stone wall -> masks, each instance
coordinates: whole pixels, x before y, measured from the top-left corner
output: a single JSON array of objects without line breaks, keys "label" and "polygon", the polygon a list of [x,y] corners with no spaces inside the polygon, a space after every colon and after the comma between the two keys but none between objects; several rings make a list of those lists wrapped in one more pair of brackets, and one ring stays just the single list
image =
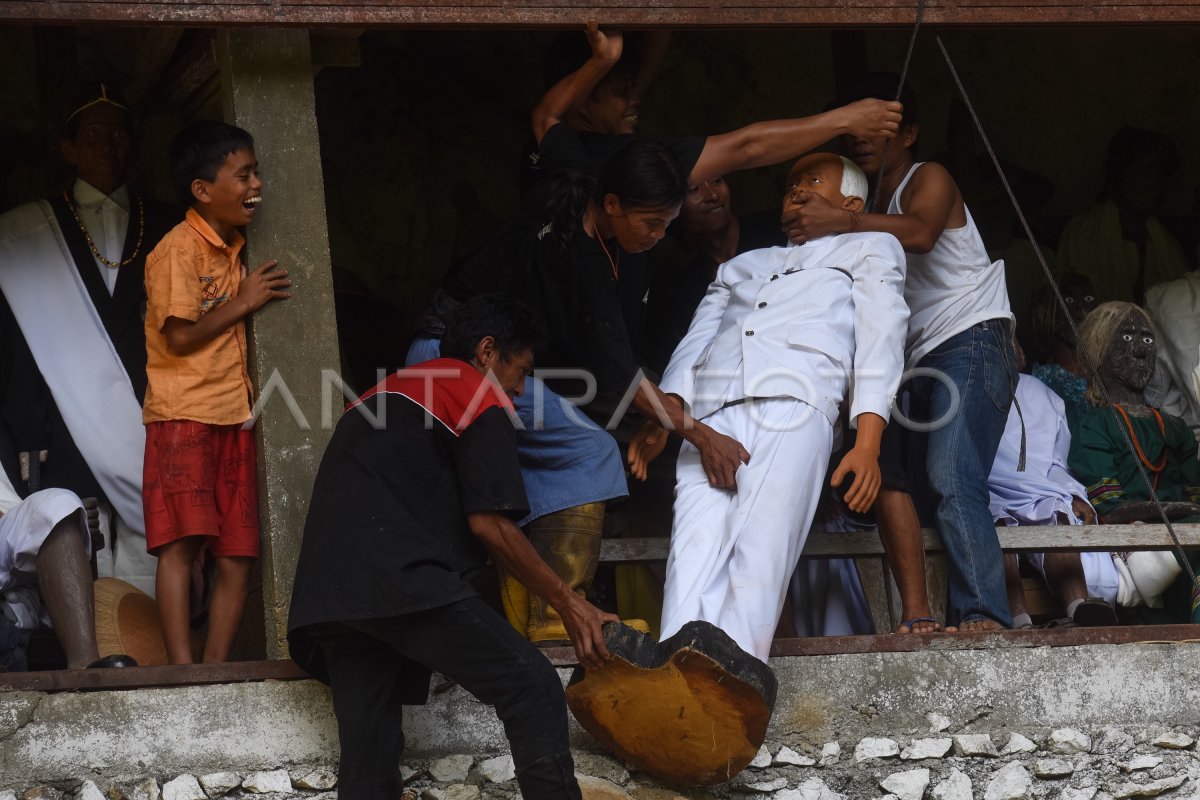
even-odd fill
[{"label": "stone wall", "polygon": [[[1200,757],[1195,748],[1195,727],[1176,728],[1115,726],[1084,730],[1073,728],[1021,732],[953,734],[949,718],[930,713],[928,731],[918,737],[866,737],[857,741],[831,741],[814,748],[767,742],[755,760],[731,785],[701,789],[669,787],[646,775],[631,771],[608,755],[586,751],[576,752],[576,769],[586,800],[846,800],[858,797],[891,800],[1018,800],[1025,797],[1064,800],[1118,800],[1137,797],[1200,797]],[[212,772],[137,771],[113,776],[78,768],[76,778],[0,788],[0,800],[255,800],[336,800],[336,765],[284,763],[272,770],[229,769]],[[406,759],[401,767],[407,800],[514,800],[519,798],[511,756],[501,753],[454,753],[422,760]]]},{"label": "stone wall", "polygon": [[[1200,759],[1194,741],[1200,731],[1196,710],[1200,684],[1200,644],[1194,642],[1045,648],[990,647],[985,638],[966,651],[948,637],[944,646],[911,653],[879,653],[775,659],[780,695],[763,752],[731,785],[704,790],[670,790],[601,754],[587,735],[573,726],[572,745],[592,798],[822,800],[869,798],[1049,798],[1200,797]],[[26,800],[60,800],[48,789],[63,792],[65,800],[98,800],[87,781],[112,800],[159,800],[160,786],[175,786],[161,800],[200,800],[195,785],[210,798],[231,791],[230,800],[254,800],[255,787],[270,800],[329,800],[330,778],[302,780],[315,770],[332,771],[337,759],[337,740],[326,689],[311,681],[298,681],[114,692],[0,695],[0,788]],[[503,733],[491,709],[454,687],[435,695],[427,707],[407,709],[405,771],[415,798],[516,798]]]}]

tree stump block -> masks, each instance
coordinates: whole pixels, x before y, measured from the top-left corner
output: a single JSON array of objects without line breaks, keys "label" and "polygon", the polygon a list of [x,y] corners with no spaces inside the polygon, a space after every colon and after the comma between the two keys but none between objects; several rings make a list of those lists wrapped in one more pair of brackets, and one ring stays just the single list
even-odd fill
[{"label": "tree stump block", "polygon": [[748,765],[762,745],[775,702],[777,683],[772,669],[740,648],[722,631],[709,623],[696,621],[687,624],[675,635],[661,643],[624,625],[609,623],[603,631],[612,659],[604,668],[590,671],[577,666],[566,691],[568,707],[583,727],[606,749],[631,766],[676,785],[701,786],[727,782]]}]

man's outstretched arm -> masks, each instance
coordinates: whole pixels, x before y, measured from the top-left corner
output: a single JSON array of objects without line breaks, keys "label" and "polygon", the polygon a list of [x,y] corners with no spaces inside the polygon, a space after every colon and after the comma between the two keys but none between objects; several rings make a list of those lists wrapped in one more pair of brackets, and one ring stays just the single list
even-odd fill
[{"label": "man's outstretched arm", "polygon": [[709,136],[689,178],[692,185],[736,171],[781,163],[797,157],[836,137],[847,134],[865,138],[894,137],[899,129],[902,107],[901,103],[872,99],[864,99],[830,111],[802,118],[757,122],[727,133]]}]

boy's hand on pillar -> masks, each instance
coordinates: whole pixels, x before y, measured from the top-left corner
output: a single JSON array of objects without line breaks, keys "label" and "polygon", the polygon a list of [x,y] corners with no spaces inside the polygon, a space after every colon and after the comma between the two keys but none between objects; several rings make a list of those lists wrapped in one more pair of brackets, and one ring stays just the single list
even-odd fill
[{"label": "boy's hand on pillar", "polygon": [[251,313],[273,300],[290,298],[290,294],[287,290],[291,285],[287,271],[278,267],[278,262],[272,259],[264,262],[255,270],[244,278],[238,290],[238,298],[244,302]]}]

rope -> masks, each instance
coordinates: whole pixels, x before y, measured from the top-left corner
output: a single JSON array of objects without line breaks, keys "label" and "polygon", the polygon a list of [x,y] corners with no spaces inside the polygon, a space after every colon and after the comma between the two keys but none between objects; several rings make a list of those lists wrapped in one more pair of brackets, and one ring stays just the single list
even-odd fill
[{"label": "rope", "polygon": [[[981,122],[977,112],[967,93],[954,63],[940,35],[934,36],[954,81],[995,168],[1027,238],[1030,242],[1035,254],[1053,293],[1076,340],[1079,341],[1079,333],[1051,271],[1036,240]],[[1149,491],[1149,496],[1172,539],[1180,562],[1192,582],[1192,608],[1194,613],[1200,602],[1200,589],[1197,585],[1197,577],[1177,535],[1159,500],[1144,466],[1137,456],[1134,444],[1118,416],[1096,365],[1085,357],[1084,362],[1094,385],[1098,386],[1105,404],[1114,418],[1141,477]]]},{"label": "rope", "polygon": [[[895,99],[898,103],[903,92],[921,24],[925,13],[927,0],[918,0],[916,14],[898,83]],[[884,168],[892,139],[885,139],[881,155],[880,165],[874,192],[867,213],[877,213],[880,195],[885,172]]]},{"label": "rope", "polygon": [[[918,0],[916,12],[894,99],[898,102],[903,92],[921,24],[925,13],[927,0]],[[891,139],[885,139],[881,153],[879,169],[874,190],[866,211],[870,213],[877,213],[884,175],[886,162]],[[924,545],[921,549],[921,574],[926,575],[926,555]]]}]

